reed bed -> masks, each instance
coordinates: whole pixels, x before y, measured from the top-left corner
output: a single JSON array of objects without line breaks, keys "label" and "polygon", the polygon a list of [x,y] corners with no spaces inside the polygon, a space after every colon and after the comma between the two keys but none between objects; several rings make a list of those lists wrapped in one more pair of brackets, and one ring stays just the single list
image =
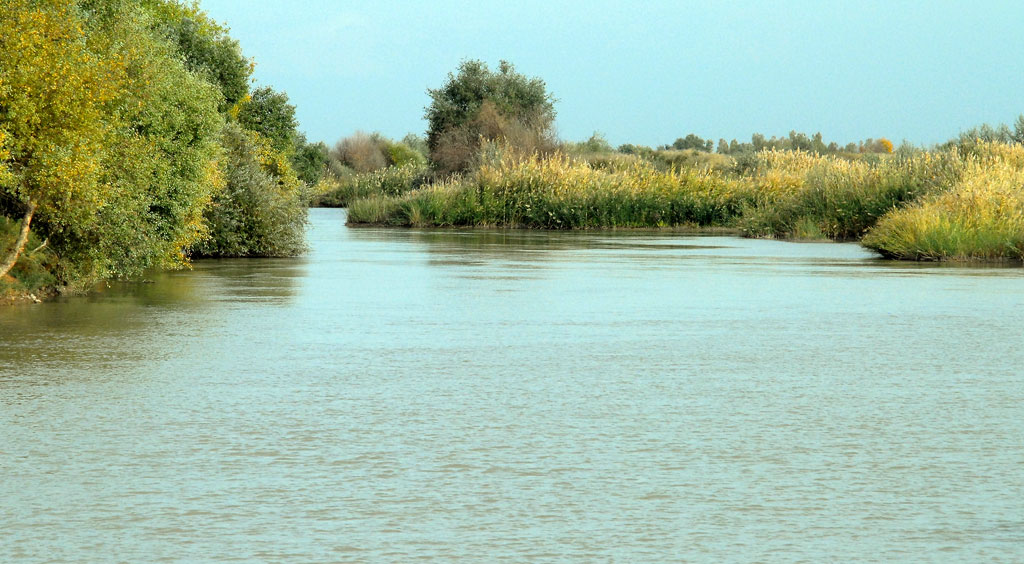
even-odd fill
[{"label": "reed bed", "polygon": [[1024,171],[1012,162],[972,162],[960,182],[951,190],[927,198],[907,208],[890,213],[861,241],[865,246],[889,258],[911,260],[944,260],[973,261],[1024,260]]},{"label": "reed bed", "polygon": [[[482,225],[547,229],[569,229],[635,227],[720,226],[730,224],[742,207],[743,199],[735,190],[737,184],[718,172],[691,169],[660,171],[644,162],[635,162],[623,168],[595,168],[584,161],[557,154],[546,158],[505,156],[490,164],[484,164],[472,175],[437,184],[391,199],[385,197],[371,198],[372,203],[349,206],[349,221],[353,223],[377,223],[414,226],[427,225],[443,226]],[[379,212],[384,208],[398,216],[382,216]]]},{"label": "reed bed", "polygon": [[698,167],[663,167],[642,159],[630,158],[594,162],[561,154],[523,157],[499,152],[484,160],[473,172],[416,188],[410,181],[396,188],[368,180],[350,195],[349,223],[423,227],[438,226],[490,226],[547,229],[720,227],[736,228],[749,236],[805,239],[862,240],[867,247],[894,258],[925,260],[1021,259],[1024,230],[1024,146],[981,142],[966,150],[919,151],[873,159],[852,159],[790,151],[762,151],[740,172]]},{"label": "reed bed", "polygon": [[398,196],[416,189],[429,182],[432,177],[430,169],[425,164],[413,163],[400,166],[393,166],[369,172],[353,174],[343,178],[329,178],[322,181],[317,187],[312,205],[316,207],[347,207],[356,200],[377,196]]},{"label": "reed bed", "polygon": [[815,237],[843,240],[856,240],[864,236],[885,214],[909,204],[919,198],[943,189],[957,180],[962,172],[963,161],[955,152],[925,153],[904,158],[892,157],[871,163],[860,160],[853,161],[834,156],[817,156],[801,153],[769,151],[759,154],[757,167],[744,180],[752,184],[751,191],[755,196],[753,205],[744,210],[739,225],[748,235],[758,237],[802,238]]}]

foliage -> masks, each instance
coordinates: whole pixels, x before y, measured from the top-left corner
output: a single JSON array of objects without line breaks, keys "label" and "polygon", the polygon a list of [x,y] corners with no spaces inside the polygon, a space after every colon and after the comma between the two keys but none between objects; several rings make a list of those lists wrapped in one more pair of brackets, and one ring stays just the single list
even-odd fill
[{"label": "foliage", "polygon": [[627,171],[598,170],[583,161],[559,154],[546,158],[535,156],[523,158],[510,151],[493,163],[485,163],[470,177],[445,181],[393,198],[377,196],[350,204],[349,220],[354,223],[366,222],[399,225],[487,225],[558,229],[601,227],[656,227],[690,225],[724,225],[741,207],[731,191],[731,183],[721,175],[694,170],[661,172],[640,162]]},{"label": "foliage", "polygon": [[289,103],[287,93],[275,91],[269,87],[256,88],[249,96],[243,98],[238,104],[237,121],[245,128],[258,133],[268,140],[277,151],[289,154],[293,152],[298,141],[296,129],[298,125],[295,115],[296,107]]},{"label": "foliage", "polygon": [[566,153],[579,156],[582,155],[605,154],[614,152],[615,150],[600,132],[594,132],[592,136],[587,140],[579,143],[567,143],[563,145],[563,149]]},{"label": "foliage", "polygon": [[304,229],[306,219],[305,196],[302,182],[295,176],[285,155],[275,150],[269,140],[229,122],[222,131],[222,144],[224,148],[226,189],[215,196],[206,213],[206,220],[209,225],[210,237],[195,247],[194,252],[200,256],[228,257],[251,256],[270,257],[293,256],[305,250]]},{"label": "foliage", "polygon": [[[58,282],[54,274],[57,266],[57,256],[45,241],[34,234],[29,237],[26,251],[5,278],[0,276],[0,300],[8,293],[35,292],[52,286]],[[19,223],[0,216],[0,250],[4,249],[16,239]]]},{"label": "foliage", "polygon": [[905,159],[888,159],[872,164],[862,161],[851,161],[832,156],[816,156],[808,153],[768,151],[759,154],[759,163],[754,172],[744,179],[753,197],[738,225],[752,236],[792,237],[796,231],[814,231],[833,239],[859,239],[887,212],[906,205],[918,198],[942,189],[958,178],[962,167],[959,157],[956,153],[923,154]]},{"label": "foliage", "polygon": [[143,0],[143,4],[150,6],[150,11],[156,17],[155,26],[163,36],[176,45],[188,69],[200,75],[218,87],[223,97],[219,109],[225,112],[243,100],[249,93],[250,78],[254,67],[252,61],[244,56],[238,42],[229,36],[226,29],[215,22],[199,9],[196,3],[187,4],[173,0]]},{"label": "foliage", "polygon": [[[121,116],[125,124],[111,145],[104,176],[112,196],[99,214],[96,229],[79,234],[67,244],[75,243],[75,256],[86,257],[101,267],[92,273],[99,278],[136,276],[149,267],[178,267],[185,263],[188,249],[207,234],[202,213],[211,198],[221,187],[221,178],[213,163],[219,151],[217,136],[222,121],[216,110],[218,97],[216,88],[186,71],[162,44],[153,41],[147,48],[130,52],[131,81],[123,99]],[[134,37],[136,47],[144,41],[136,29],[123,29],[123,37]]]},{"label": "foliage", "polygon": [[[111,105],[123,84],[124,63],[117,57],[106,57],[94,51],[87,42],[84,24],[78,12],[64,2],[50,1],[11,0],[0,6],[0,129],[3,133],[6,157],[0,214],[22,217],[22,225],[28,230],[34,218],[56,231],[83,227],[91,223],[105,202],[106,191],[102,181],[102,167],[107,142],[114,132],[114,124],[107,118]],[[23,237],[5,256],[0,256],[0,277],[17,261],[24,247]]]},{"label": "foliage", "polygon": [[431,159],[442,172],[462,170],[471,165],[482,140],[500,140],[521,151],[550,150],[553,146],[554,99],[546,90],[545,82],[538,78],[529,78],[517,72],[509,62],[502,61],[497,72],[492,72],[483,61],[467,60],[460,65],[457,76],[449,73],[448,80],[440,89],[427,89],[432,101],[424,114],[428,122],[427,141]]},{"label": "foliage", "polygon": [[665,149],[670,148],[678,151],[691,150],[710,152],[713,147],[713,142],[710,138],[706,140],[692,133],[683,138],[677,138],[671,146],[666,146]]},{"label": "foliage", "polygon": [[373,196],[398,196],[419,188],[428,182],[433,177],[430,169],[423,163],[407,163],[400,166],[394,166],[376,171],[348,176],[334,179],[329,186],[322,186],[317,189],[319,193],[313,202],[313,206],[326,207],[347,207],[352,201]]},{"label": "foliage", "polygon": [[388,156],[386,152],[386,144],[382,136],[376,133],[370,134],[358,131],[352,135],[342,139],[337,142],[331,155],[333,159],[359,173],[371,172],[388,166]]},{"label": "foliage", "polygon": [[329,150],[323,142],[309,143],[304,135],[300,134],[296,138],[296,144],[294,153],[291,157],[292,166],[298,178],[309,186],[313,186],[319,183],[327,171],[329,160]]},{"label": "foliage", "polygon": [[409,133],[399,141],[403,144],[422,155],[426,158],[429,154],[429,148],[425,139],[417,134]]},{"label": "foliage", "polygon": [[887,214],[863,241],[864,245],[890,258],[917,260],[973,260],[1024,259],[1024,150],[1021,146],[1010,147],[987,143],[988,155],[970,161],[961,179],[949,190],[936,193],[909,207]]},{"label": "foliage", "polygon": [[[174,268],[186,264],[191,250],[215,228],[217,238],[234,242],[231,252],[265,255],[289,254],[301,249],[304,191],[286,157],[305,164],[311,184],[323,172],[326,147],[308,147],[295,131],[294,110],[285,96],[265,87],[249,95],[250,62],[242,56],[236,42],[194,4],[168,0],[11,0],[0,5],[0,213],[5,231],[2,243],[9,261],[0,256],[0,264],[22,278],[81,289],[106,278],[136,276],[149,268]],[[270,139],[232,124],[225,130],[224,119],[243,121],[247,127],[263,131]],[[225,254],[216,237],[201,245],[206,252]],[[226,236],[224,216],[238,220],[239,233]],[[10,249],[11,224],[21,218],[16,245]],[[263,176],[252,174],[254,160]]]},{"label": "foliage", "polygon": [[404,142],[396,142],[385,141],[385,148],[387,159],[390,166],[401,167],[409,165],[420,167],[427,165],[427,159],[425,155]]}]

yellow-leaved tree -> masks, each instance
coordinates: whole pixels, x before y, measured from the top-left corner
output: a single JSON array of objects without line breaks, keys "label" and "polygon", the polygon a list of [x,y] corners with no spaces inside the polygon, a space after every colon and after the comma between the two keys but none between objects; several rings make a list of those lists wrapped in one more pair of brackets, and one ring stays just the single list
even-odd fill
[{"label": "yellow-leaved tree", "polygon": [[21,228],[13,247],[0,257],[0,277],[8,272],[24,250],[33,218],[38,214],[53,228],[91,222],[104,201],[104,185],[101,180],[105,141],[111,131],[106,104],[113,100],[120,88],[121,67],[116,58],[101,57],[89,49],[81,16],[72,3],[62,0],[4,0],[0,5],[0,124],[4,145],[0,158],[5,172],[0,177],[0,193],[7,209],[21,208]]}]

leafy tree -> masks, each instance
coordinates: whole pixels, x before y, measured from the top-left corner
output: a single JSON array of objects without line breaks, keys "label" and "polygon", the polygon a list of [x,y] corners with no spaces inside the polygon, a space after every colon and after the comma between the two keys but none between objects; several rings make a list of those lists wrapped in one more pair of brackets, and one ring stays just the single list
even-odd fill
[{"label": "leafy tree", "polygon": [[497,72],[492,72],[484,62],[477,60],[468,60],[461,63],[457,74],[449,73],[447,82],[439,89],[428,89],[431,102],[424,114],[428,122],[427,143],[433,161],[442,163],[441,167],[454,170],[467,165],[480,144],[481,139],[487,140],[504,139],[508,144],[528,150],[534,150],[550,141],[553,135],[552,128],[555,116],[554,99],[547,91],[544,81],[538,78],[529,78],[517,72],[511,63],[502,60]]},{"label": "leafy tree", "polygon": [[240,102],[237,117],[239,123],[244,127],[252,131],[259,133],[270,141],[273,147],[279,151],[287,153],[294,151],[298,136],[297,128],[298,123],[295,117],[295,106],[289,103],[287,94],[275,91],[269,87],[262,87],[253,91],[251,95]]},{"label": "leafy tree", "polygon": [[218,111],[219,89],[185,69],[173,46],[149,30],[152,15],[126,0],[98,0],[89,21],[94,28],[89,41],[125,63],[125,85],[117,97],[112,118],[119,124],[109,142],[103,177],[110,193],[92,228],[65,232],[56,239],[65,257],[76,259],[79,278],[128,277],[151,267],[180,267],[187,259],[188,249],[206,234],[203,213],[213,194],[221,189],[220,173],[216,168],[222,119]]},{"label": "leafy tree", "polygon": [[362,131],[358,131],[352,135],[338,141],[331,156],[340,163],[359,173],[371,172],[388,166],[388,157],[386,153],[386,142],[379,133],[368,134]]},{"label": "leafy tree", "polygon": [[429,156],[429,148],[425,139],[421,136],[413,133],[408,133],[400,142],[416,151],[425,157]]},{"label": "leafy tree", "polygon": [[384,146],[387,159],[389,165],[399,167],[408,165],[423,166],[427,165],[427,159],[423,154],[402,142],[385,141]]},{"label": "leafy tree", "polygon": [[5,0],[0,7],[0,129],[5,145],[5,181],[0,188],[6,197],[3,212],[21,211],[22,225],[13,248],[0,259],[0,278],[9,271],[23,251],[36,213],[56,229],[91,222],[105,201],[105,187],[100,181],[106,141],[112,133],[110,121],[107,117],[108,106],[115,98],[120,84],[121,62],[101,57],[89,49],[80,15],[66,2],[59,0]]},{"label": "leafy tree", "polygon": [[304,135],[298,134],[294,153],[291,157],[292,166],[297,176],[308,186],[313,186],[321,180],[327,168],[329,160],[329,150],[324,142],[309,143]]},{"label": "leafy tree", "polygon": [[683,138],[677,138],[675,142],[670,147],[677,150],[685,150],[692,149],[707,152],[711,152],[714,145],[711,139],[706,140],[692,133]]},{"label": "leafy tree", "polygon": [[577,152],[585,154],[604,153],[609,153],[614,152],[614,149],[606,139],[600,132],[594,132],[588,140],[580,143],[576,143],[571,145]]},{"label": "leafy tree", "polygon": [[183,58],[188,69],[203,76],[219,88],[223,96],[219,109],[226,112],[248,96],[254,66],[252,61],[244,56],[238,42],[229,36],[226,29],[212,20],[199,8],[197,3],[186,3],[173,0],[142,0],[143,5],[148,6],[155,19],[155,27],[176,46]]},{"label": "leafy tree", "polygon": [[1012,137],[1013,142],[1020,144],[1024,144],[1024,114],[1020,114],[1015,122]]}]

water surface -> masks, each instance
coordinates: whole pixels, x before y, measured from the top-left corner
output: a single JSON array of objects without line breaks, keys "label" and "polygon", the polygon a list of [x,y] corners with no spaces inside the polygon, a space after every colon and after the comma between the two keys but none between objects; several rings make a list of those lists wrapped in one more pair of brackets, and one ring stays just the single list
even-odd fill
[{"label": "water surface", "polygon": [[115,285],[101,295],[0,310],[0,561],[49,562],[273,561],[310,562],[484,561],[489,562],[835,561],[1020,562],[1024,551],[1024,269],[891,263],[850,244],[802,244],[651,232],[425,231],[345,228],[340,210],[311,210],[310,254],[302,259],[202,261],[192,270],[155,275],[151,283]]}]

